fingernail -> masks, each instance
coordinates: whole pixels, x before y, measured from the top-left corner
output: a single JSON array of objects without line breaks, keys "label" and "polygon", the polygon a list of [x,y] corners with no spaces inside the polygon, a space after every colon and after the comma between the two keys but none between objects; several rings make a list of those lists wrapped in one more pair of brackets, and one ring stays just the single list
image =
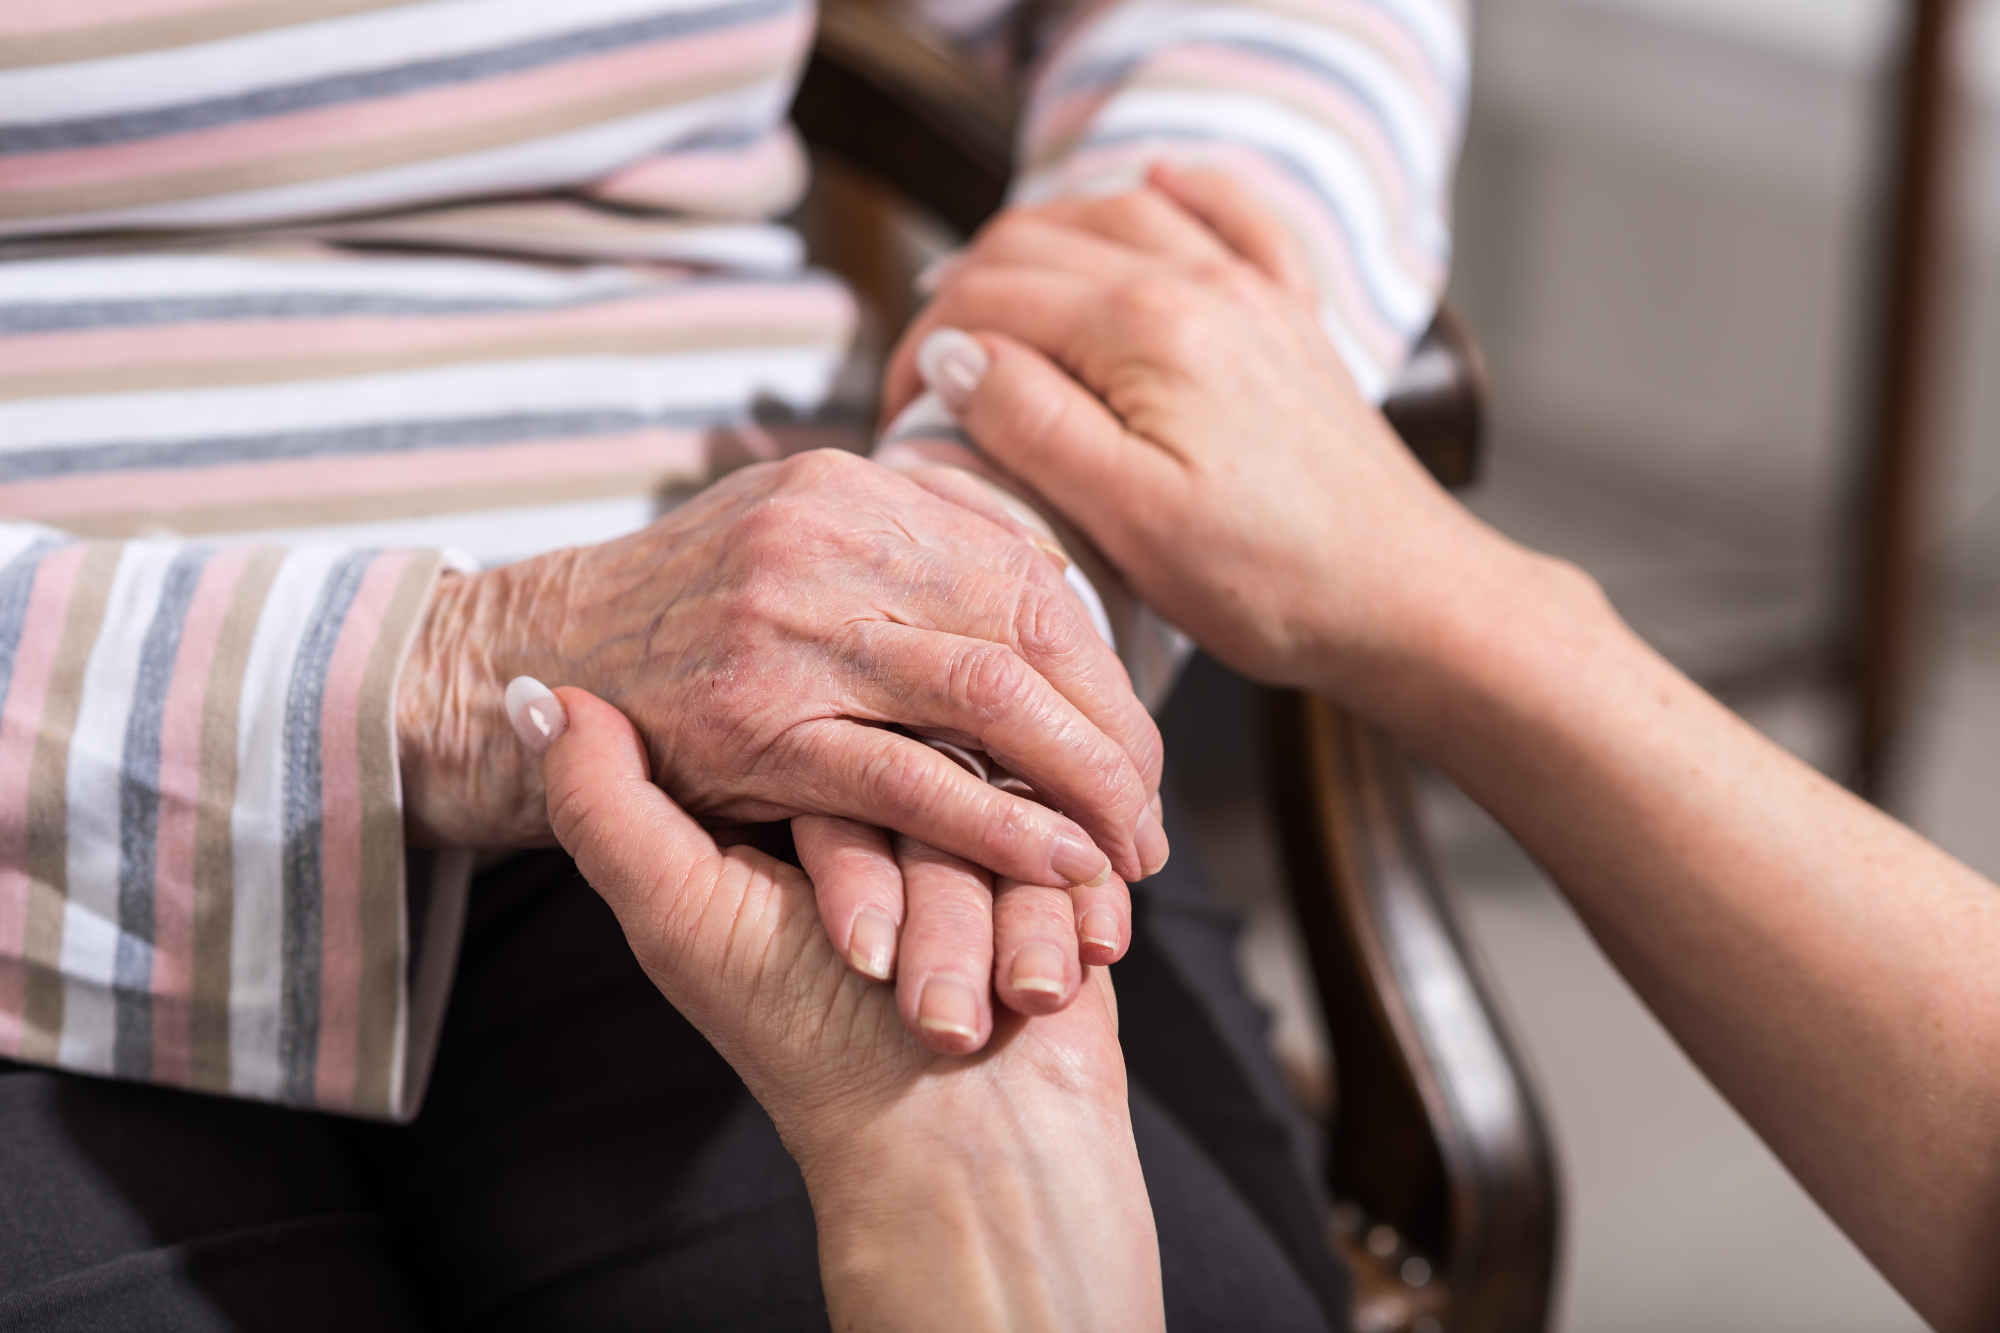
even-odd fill
[{"label": "fingernail", "polygon": [[520,740],[537,754],[543,753],[566,732],[568,724],[566,711],[558,698],[541,682],[529,676],[519,676],[510,681],[505,691],[504,704],[507,715]]},{"label": "fingernail", "polygon": [[1115,950],[1119,945],[1118,916],[1112,908],[1102,905],[1096,905],[1085,911],[1079,923],[1079,938],[1085,943]]},{"label": "fingernail", "polygon": [[936,976],[927,981],[918,1006],[918,1026],[928,1031],[947,1033],[976,1039],[978,1035],[978,1016],[977,1001],[972,988],[956,978],[945,976]]},{"label": "fingernail", "polygon": [[1067,553],[1059,543],[1050,538],[1037,533],[1031,535],[1030,539],[1033,544],[1055,561],[1059,569],[1066,570],[1071,562]]},{"label": "fingernail", "polygon": [[1061,952],[1055,945],[1044,942],[1029,942],[1017,950],[1010,973],[1010,983],[1015,990],[1061,995],[1065,988],[1065,961]]},{"label": "fingernail", "polygon": [[991,365],[990,357],[983,346],[969,334],[955,328],[943,327],[930,332],[919,346],[916,359],[919,372],[928,388],[937,393],[954,412],[961,411],[986,377]]},{"label": "fingernail", "polygon": [[913,289],[921,296],[931,296],[940,288],[953,269],[959,265],[963,251],[953,249],[940,254],[922,266],[912,280]]},{"label": "fingernail", "polygon": [[887,981],[891,978],[896,941],[896,925],[892,919],[878,909],[866,908],[857,914],[850,932],[849,960],[854,969],[877,980]]},{"label": "fingernail", "polygon": [[1095,887],[1106,882],[1111,874],[1111,865],[1105,854],[1087,839],[1071,834],[1064,834],[1059,839],[1051,857],[1051,867],[1054,873],[1073,887]]},{"label": "fingernail", "polygon": [[989,784],[998,790],[1029,800],[1038,799],[1032,786],[1020,777],[1005,773],[995,773],[988,778]]},{"label": "fingernail", "polygon": [[1141,815],[1135,835],[1135,843],[1146,877],[1157,874],[1169,860],[1170,847],[1159,813],[1150,807]]}]

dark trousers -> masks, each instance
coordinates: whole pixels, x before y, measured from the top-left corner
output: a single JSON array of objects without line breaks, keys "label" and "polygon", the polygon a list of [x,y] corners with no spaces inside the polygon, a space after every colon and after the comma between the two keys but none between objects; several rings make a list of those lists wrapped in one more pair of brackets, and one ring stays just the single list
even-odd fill
[{"label": "dark trousers", "polygon": [[[435,1073],[420,1117],[407,1127],[377,1125],[0,1063],[0,1330],[457,1330],[822,1329],[827,1324],[817,1272],[814,1221],[802,1180],[765,1115],[727,1065],[643,978],[608,911],[559,853],[524,855],[479,877]],[[1136,889],[1137,940],[1115,971],[1138,1145],[1158,1224],[1170,1328],[1243,1330],[1343,1328],[1347,1277],[1327,1252],[1306,1139],[1262,1044],[1263,1015],[1241,993],[1230,962],[1235,925],[1192,871],[1191,838],[1168,871]]]}]

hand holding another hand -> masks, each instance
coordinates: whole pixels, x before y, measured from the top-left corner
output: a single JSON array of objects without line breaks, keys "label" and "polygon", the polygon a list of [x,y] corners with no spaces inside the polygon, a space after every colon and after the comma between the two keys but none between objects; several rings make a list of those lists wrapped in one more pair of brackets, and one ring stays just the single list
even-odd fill
[{"label": "hand holding another hand", "polygon": [[[1167,846],[1153,803],[1161,760],[1158,734],[1114,657],[1074,601],[1057,566],[1020,526],[943,476],[902,476],[848,454],[826,450],[736,472],[640,533],[596,546],[565,551],[442,583],[404,671],[397,698],[408,828],[414,841],[475,848],[528,845],[550,839],[538,774],[514,740],[499,699],[513,675],[584,685],[628,712],[679,806],[719,825],[812,816],[797,835],[809,862],[840,858],[846,820],[895,831],[1007,876],[1000,915],[1002,963],[1011,967],[1029,943],[1060,953],[1059,992],[1001,989],[1030,1008],[1067,1002],[1079,981],[1079,925],[1100,943],[1083,947],[1085,961],[1110,962],[1129,940],[1129,902],[1122,883],[1165,861]],[[903,1000],[914,1024],[930,977],[950,972],[975,999],[927,1035],[943,1049],[974,1049],[989,1034],[994,923],[985,887],[933,891],[878,875],[825,876],[827,923],[842,950],[854,953],[862,910],[873,903],[915,930]],[[1029,782],[1043,801],[1024,799],[980,780],[917,738],[923,735],[984,751]]]},{"label": "hand holding another hand", "polygon": [[1474,552],[1501,539],[1476,523],[1430,479],[1355,386],[1321,326],[1301,254],[1285,228],[1240,187],[1214,173],[1156,168],[1142,192],[1014,211],[988,228],[949,269],[935,298],[898,349],[890,380],[892,403],[917,389],[916,349],[942,329],[927,359],[957,366],[935,380],[971,435],[992,458],[1036,490],[1100,548],[1146,601],[1231,665],[1263,681],[1320,688],[1369,711],[1397,707],[1401,669],[1439,622],[1439,600],[1469,595],[1462,572]]},{"label": "hand holding another hand", "polygon": [[[622,714],[586,692],[565,687],[549,703],[567,711],[543,763],[551,825],[588,880],[613,908],[641,965],[673,1004],[727,1057],[768,1112],[804,1172],[818,1220],[823,1279],[834,1326],[899,1329],[1055,1327],[1145,1329],[1162,1326],[1157,1241],[1132,1133],[1109,974],[1091,968],[1076,1003],[1048,1018],[999,1017],[990,1046],[975,1058],[942,1057],[922,1047],[899,1022],[891,992],[854,973],[826,940],[805,875],[748,847],[721,848],[652,781],[646,745]],[[913,878],[976,875],[958,859],[933,852],[909,862]]]}]

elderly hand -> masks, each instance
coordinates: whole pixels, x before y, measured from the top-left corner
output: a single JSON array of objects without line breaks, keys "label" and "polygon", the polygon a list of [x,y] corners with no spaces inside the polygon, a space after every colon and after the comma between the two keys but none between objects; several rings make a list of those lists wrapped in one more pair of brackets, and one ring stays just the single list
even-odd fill
[{"label": "elderly hand", "polygon": [[[1093,969],[1077,1003],[1052,1018],[1004,1018],[990,1047],[978,1058],[943,1058],[921,1047],[899,1025],[889,993],[850,971],[820,928],[811,887],[800,872],[746,847],[723,850],[650,780],[648,746],[616,710],[580,689],[557,691],[568,724],[544,758],[549,818],[558,838],[617,915],[640,963],[666,996],[738,1070],[801,1165],[815,1208],[829,1312],[836,1328],[1162,1327],[1157,1245],[1132,1133],[1109,974]],[[909,860],[911,878],[981,879],[966,863],[935,852]]]},{"label": "elderly hand", "polygon": [[931,361],[947,368],[935,385],[984,450],[1046,499],[1101,548],[1144,599],[1237,669],[1269,681],[1334,689],[1358,707],[1398,688],[1396,665],[1439,610],[1426,599],[1453,597],[1455,557],[1492,539],[1436,486],[1356,389],[1319,323],[1304,263],[1288,233],[1248,193],[1218,174],[1155,168],[1146,191],[1021,211],[994,225],[959,260],[897,354],[891,374],[892,397],[915,390],[915,348],[939,329],[974,330],[977,340],[944,333]]},{"label": "elderly hand", "polygon": [[[500,703],[503,684],[517,674],[586,686],[629,711],[679,804],[711,822],[764,822],[806,813],[849,817],[897,830],[1026,882],[1081,885],[1164,858],[1164,836],[1150,807],[1159,764],[1159,737],[1114,660],[1072,602],[1053,563],[1020,533],[853,455],[823,451],[736,472],[642,532],[598,546],[564,551],[441,584],[400,682],[397,711],[412,840],[476,848],[548,841],[538,774],[522,760]],[[990,787],[894,725],[989,751],[1068,814]]]}]

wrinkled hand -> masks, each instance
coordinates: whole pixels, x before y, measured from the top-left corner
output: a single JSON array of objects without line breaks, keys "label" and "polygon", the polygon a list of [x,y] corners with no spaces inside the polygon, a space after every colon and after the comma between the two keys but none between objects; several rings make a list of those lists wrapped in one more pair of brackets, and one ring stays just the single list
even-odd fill
[{"label": "wrinkled hand", "polygon": [[[729,1060],[767,1111],[804,1172],[818,1216],[829,1307],[840,1327],[1159,1327],[1157,1251],[1131,1131],[1110,977],[1094,968],[1077,1003],[1051,1018],[1004,1018],[989,1049],[972,1059],[943,1058],[922,1047],[900,1025],[890,992],[852,972],[828,943],[805,875],[759,852],[718,845],[650,780],[648,748],[616,709],[573,687],[557,691],[569,725],[544,758],[553,831],[616,914],[640,963],[662,992]],[[911,862],[913,877],[980,878],[966,863],[935,853]]]},{"label": "wrinkled hand", "polygon": [[892,399],[915,392],[915,346],[940,329],[973,330],[978,340],[961,339],[940,389],[976,442],[1092,539],[1147,601],[1238,670],[1273,683],[1324,686],[1332,662],[1336,687],[1357,706],[1394,685],[1394,663],[1436,608],[1413,603],[1407,589],[1449,587],[1452,580],[1411,578],[1473,532],[1470,520],[1426,474],[1356,388],[1319,323],[1303,259],[1288,231],[1244,190],[1218,174],[1155,168],[1148,189],[1116,198],[1063,202],[999,221],[960,258],[896,355],[890,378]]},{"label": "wrinkled hand", "polygon": [[[598,546],[564,551],[441,584],[398,688],[408,829],[414,841],[473,847],[523,845],[550,839],[538,774],[514,741],[499,699],[515,674],[586,686],[629,713],[679,805],[709,822],[765,822],[803,814],[841,815],[902,832],[1025,882],[1070,886],[1119,872],[1130,878],[1164,837],[1150,806],[1159,766],[1159,738],[1118,664],[1074,606],[1050,558],[1019,534],[913,481],[847,454],[826,450],[736,472],[640,533]],[[992,752],[1066,813],[997,790],[887,723]]]}]

